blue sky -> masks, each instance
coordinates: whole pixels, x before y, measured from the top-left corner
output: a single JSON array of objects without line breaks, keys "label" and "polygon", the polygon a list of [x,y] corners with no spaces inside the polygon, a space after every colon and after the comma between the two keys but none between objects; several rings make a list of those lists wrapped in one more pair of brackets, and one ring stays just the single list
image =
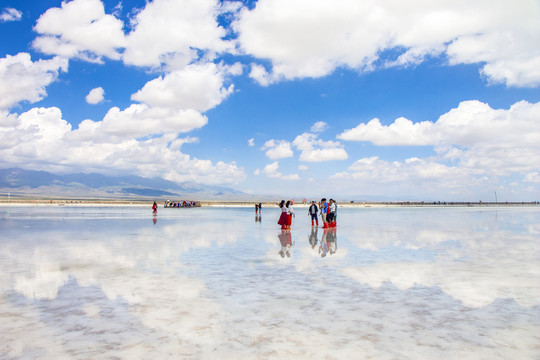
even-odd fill
[{"label": "blue sky", "polygon": [[52,171],[57,173],[96,172],[107,174],[129,174],[228,186],[253,194],[269,194],[287,197],[317,197],[479,201],[502,200],[540,200],[540,24],[539,1],[461,1],[411,2],[338,0],[333,2],[266,0],[247,2],[164,0],[126,2],[91,0],[28,2],[0,0],[0,166]]}]

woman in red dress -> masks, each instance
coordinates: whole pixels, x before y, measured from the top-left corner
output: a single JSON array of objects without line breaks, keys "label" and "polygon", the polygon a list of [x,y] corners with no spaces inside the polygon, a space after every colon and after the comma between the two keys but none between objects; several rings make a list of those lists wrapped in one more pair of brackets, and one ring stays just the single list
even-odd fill
[{"label": "woman in red dress", "polygon": [[288,225],[288,216],[287,212],[288,210],[286,206],[285,207],[285,202],[286,201],[282,200],[279,205],[281,212],[280,219],[279,217],[278,224],[282,226],[281,227],[282,230],[286,230]]}]

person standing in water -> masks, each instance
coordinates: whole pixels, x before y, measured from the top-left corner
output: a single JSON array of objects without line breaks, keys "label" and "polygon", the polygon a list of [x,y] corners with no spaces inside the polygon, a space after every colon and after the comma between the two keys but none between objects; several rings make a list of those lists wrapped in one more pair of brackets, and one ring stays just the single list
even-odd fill
[{"label": "person standing in water", "polygon": [[281,200],[280,204],[279,205],[281,212],[280,217],[278,221],[278,224],[281,225],[281,229],[284,230],[286,230],[288,225],[288,219],[287,208],[284,200]]},{"label": "person standing in water", "polygon": [[153,214],[157,214],[157,209],[158,207],[156,202],[154,201],[152,208],[153,210]]},{"label": "person standing in water", "polygon": [[322,198],[321,201],[320,209],[321,213],[321,218],[323,222],[323,228],[328,228],[327,221],[328,203],[326,202],[326,198]]},{"label": "person standing in water", "polygon": [[335,203],[333,199],[330,199],[328,207],[328,211],[327,218],[328,227],[333,228],[331,227],[336,227],[336,225],[334,217],[336,209],[336,207]]},{"label": "person standing in water", "polygon": [[316,204],[315,205],[315,201],[313,201],[312,200],[311,205],[308,210],[308,215],[312,216],[311,217],[311,221],[312,227],[314,226],[314,222],[316,222],[316,226],[318,226],[318,218],[317,214],[319,210]]},{"label": "person standing in water", "polygon": [[292,229],[291,228],[292,222],[292,218],[295,217],[294,209],[293,208],[294,200],[290,199],[292,200],[287,201],[286,207],[287,205],[288,221],[288,230]]}]

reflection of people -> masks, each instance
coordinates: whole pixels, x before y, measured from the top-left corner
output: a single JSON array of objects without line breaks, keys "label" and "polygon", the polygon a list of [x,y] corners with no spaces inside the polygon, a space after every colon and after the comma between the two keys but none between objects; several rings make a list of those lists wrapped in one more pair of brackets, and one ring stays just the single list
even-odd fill
[{"label": "reflection of people", "polygon": [[278,224],[281,225],[281,229],[284,230],[286,230],[288,225],[288,221],[287,208],[285,205],[285,201],[283,200],[282,199],[279,205],[281,212],[280,217],[278,221]]},{"label": "reflection of people", "polygon": [[152,221],[153,221],[154,226],[157,222],[157,218],[158,217],[154,216]]},{"label": "reflection of people", "polygon": [[158,207],[156,202],[154,201],[152,208],[153,209],[153,213],[156,214],[157,214],[157,209]]},{"label": "reflection of people", "polygon": [[322,237],[320,246],[318,251],[322,258],[328,254],[332,255],[336,253],[337,249],[337,236],[335,228],[329,228],[325,229]]},{"label": "reflection of people", "polygon": [[318,251],[321,256],[321,257],[325,257],[327,255],[328,251],[328,245],[327,241],[328,229],[325,229],[323,233]]},{"label": "reflection of people", "polygon": [[334,228],[330,229],[329,229],[327,237],[327,243],[329,254],[332,255],[337,252],[337,238],[336,229]]},{"label": "reflection of people", "polygon": [[310,246],[311,244],[312,249],[314,249],[318,242],[317,233],[318,228],[316,227],[312,227],[311,230],[311,232],[308,238],[309,240]]},{"label": "reflection of people", "polygon": [[318,226],[318,219],[317,214],[319,209],[318,208],[314,200],[313,202],[312,200],[311,205],[308,210],[308,215],[312,216],[311,217],[311,221],[312,227],[314,226],[314,222],[316,222],[316,226]]},{"label": "reflection of people", "polygon": [[280,242],[281,246],[281,248],[279,252],[279,254],[282,258],[291,256],[291,251],[293,246],[291,232],[287,230],[282,230],[280,234],[278,234],[278,238]]}]

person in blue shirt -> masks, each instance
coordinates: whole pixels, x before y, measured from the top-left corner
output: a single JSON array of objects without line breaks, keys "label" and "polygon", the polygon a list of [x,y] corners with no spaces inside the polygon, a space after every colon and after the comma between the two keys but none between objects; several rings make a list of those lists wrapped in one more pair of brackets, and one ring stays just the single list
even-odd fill
[{"label": "person in blue shirt", "polygon": [[312,228],[314,226],[314,222],[316,222],[316,226],[318,227],[318,217],[317,215],[319,210],[316,204],[315,205],[315,201],[313,201],[312,200],[311,205],[308,210],[308,215],[312,216],[311,217]]},{"label": "person in blue shirt", "polygon": [[326,200],[326,198],[322,198],[321,201],[320,207],[321,213],[321,218],[323,222],[323,228],[328,228],[327,220],[326,217],[328,210],[328,204]]}]

